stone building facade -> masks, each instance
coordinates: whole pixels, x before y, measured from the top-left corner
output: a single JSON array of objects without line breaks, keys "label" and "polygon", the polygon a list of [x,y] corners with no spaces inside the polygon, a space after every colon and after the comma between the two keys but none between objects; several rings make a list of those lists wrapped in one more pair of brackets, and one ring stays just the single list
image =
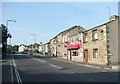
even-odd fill
[{"label": "stone building facade", "polygon": [[104,65],[114,64],[119,62],[118,59],[118,31],[119,33],[118,28],[118,24],[119,24],[118,20],[118,16],[112,16],[110,19],[110,21],[101,25],[95,27],[91,29],[87,30],[83,33],[84,53],[84,62],[87,63],[95,64]]},{"label": "stone building facade", "polygon": [[67,48],[68,52],[67,57],[68,55],[68,60],[76,61],[81,62],[83,62],[83,46],[82,41],[83,43],[83,39],[82,36],[83,38],[82,33],[83,31],[84,33],[85,29],[79,26],[75,26],[75,28],[74,29],[70,29],[68,37],[68,43]]},{"label": "stone building facade", "polygon": [[[51,56],[55,56],[60,57],[67,60],[79,61],[79,59],[82,60],[82,58],[80,58],[80,56],[83,52],[83,50],[82,50],[83,48],[79,50],[78,52],[78,50],[80,48],[76,47],[77,48],[72,47],[68,49],[69,46],[73,45],[78,46],[79,41],[81,40],[82,42],[82,32],[86,30],[85,29],[79,26],[75,26],[71,27],[71,28],[64,31],[60,33],[52,39],[50,41],[50,47],[51,45],[50,50],[51,48],[50,52],[51,50]],[[78,55],[76,54],[75,56],[73,55],[74,51],[77,51]],[[70,39],[74,38],[74,42],[72,42],[72,40]],[[82,51],[81,52],[82,53],[79,53],[79,51]]]},{"label": "stone building facade", "polygon": [[[81,35],[77,33],[82,33],[83,30],[86,30],[79,26],[74,26],[62,32],[57,35],[52,39],[50,41],[50,46],[51,56],[61,57],[62,58],[68,60],[77,60],[77,55],[76,58],[70,59],[72,58],[68,55],[72,55],[71,56],[73,55],[69,53],[73,53],[68,51],[75,51],[75,50],[71,48],[71,49],[66,48],[69,46],[70,46],[71,42],[72,43],[70,39],[75,37],[76,35],[77,37],[76,39],[78,40],[73,42],[76,42],[72,44],[74,44],[77,43],[79,39],[77,39],[77,38],[81,38]],[[69,41],[70,44],[68,44]]]},{"label": "stone building facade", "polygon": [[109,21],[106,23],[102,24],[90,29],[86,30],[80,26],[74,26],[60,33],[50,40],[49,47],[50,56],[54,56],[63,58],[63,59],[75,61],[89,63],[94,64],[103,65],[116,64],[120,62],[119,57],[120,51],[119,53],[120,46],[118,44],[119,38],[118,40],[119,33],[117,32],[120,32],[118,26],[119,28],[120,22],[119,17],[114,15],[110,17],[110,21]]},{"label": "stone building facade", "polygon": [[83,42],[84,46],[83,44],[84,50],[84,61],[85,63],[100,64],[107,64],[107,45],[106,30],[106,25],[103,25],[96,27],[86,31],[83,33],[83,39],[84,37]]},{"label": "stone building facade", "polygon": [[64,39],[63,32],[61,32],[61,33],[57,35],[57,39],[58,41],[56,47],[57,45],[57,57],[59,57],[63,58],[64,54]]},{"label": "stone building facade", "polygon": [[44,44],[43,43],[42,50],[43,48],[42,52],[43,50],[43,55],[48,56],[50,56],[50,43],[48,42]]},{"label": "stone building facade", "polygon": [[50,51],[50,56],[57,57],[57,37],[56,36],[49,41],[50,43],[49,50],[50,48],[49,53]]}]

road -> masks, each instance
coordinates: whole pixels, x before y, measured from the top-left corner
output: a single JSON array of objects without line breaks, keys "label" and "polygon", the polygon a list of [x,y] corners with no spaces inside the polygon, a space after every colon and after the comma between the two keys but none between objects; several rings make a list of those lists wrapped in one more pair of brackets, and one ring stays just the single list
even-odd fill
[{"label": "road", "polygon": [[[44,56],[31,56],[23,54],[11,54],[7,60],[6,64],[3,64],[3,70],[2,68],[3,74],[2,73],[3,78],[3,82],[20,82],[21,84],[25,82],[118,82],[118,73],[116,72],[110,71],[105,69],[99,68],[90,67],[86,66],[82,66],[81,64],[69,61],[62,60],[55,58]],[[7,77],[5,76],[8,75]],[[9,64],[11,65],[8,65]],[[8,68],[10,69],[7,69]]]}]

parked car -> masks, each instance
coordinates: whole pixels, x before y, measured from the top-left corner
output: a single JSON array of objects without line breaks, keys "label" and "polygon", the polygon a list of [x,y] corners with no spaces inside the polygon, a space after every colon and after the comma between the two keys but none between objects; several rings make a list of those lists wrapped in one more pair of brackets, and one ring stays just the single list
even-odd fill
[{"label": "parked car", "polygon": [[20,53],[24,54],[27,54],[29,52],[24,51]]},{"label": "parked car", "polygon": [[32,55],[32,52],[30,51],[26,54],[31,55]]},{"label": "parked car", "polygon": [[12,55],[13,54],[17,53],[15,51],[11,51]]}]

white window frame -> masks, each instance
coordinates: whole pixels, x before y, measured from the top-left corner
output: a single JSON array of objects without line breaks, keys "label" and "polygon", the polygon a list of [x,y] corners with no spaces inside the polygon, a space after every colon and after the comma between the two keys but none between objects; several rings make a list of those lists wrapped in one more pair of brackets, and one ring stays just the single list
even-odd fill
[{"label": "white window frame", "polygon": [[[94,48],[96,49],[93,49],[93,58],[99,58],[99,52],[98,48]],[[97,50],[97,53],[94,51]]]}]

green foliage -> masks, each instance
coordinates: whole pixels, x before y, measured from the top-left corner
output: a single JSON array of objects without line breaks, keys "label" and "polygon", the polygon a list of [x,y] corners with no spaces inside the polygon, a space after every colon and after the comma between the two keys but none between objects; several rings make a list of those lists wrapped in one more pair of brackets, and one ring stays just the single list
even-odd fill
[{"label": "green foliage", "polygon": [[1,23],[2,33],[2,46],[3,44],[2,51],[3,57],[6,56],[7,50],[7,39],[12,37],[10,33],[8,33],[8,30],[6,26],[2,24]]},{"label": "green foliage", "polygon": [[19,45],[15,45],[12,47],[12,51],[18,51]]},{"label": "green foliage", "polygon": [[34,51],[35,53],[39,53],[39,52],[36,48]]}]

